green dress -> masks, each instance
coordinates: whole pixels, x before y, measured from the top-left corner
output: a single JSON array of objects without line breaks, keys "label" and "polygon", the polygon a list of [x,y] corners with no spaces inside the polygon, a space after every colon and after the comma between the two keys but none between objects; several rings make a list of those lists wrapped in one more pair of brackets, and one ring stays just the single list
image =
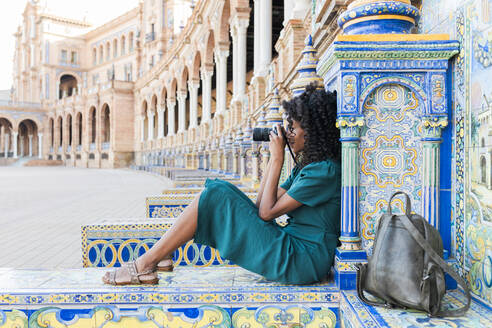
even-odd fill
[{"label": "green dress", "polygon": [[301,169],[294,168],[286,181],[281,185],[291,197],[304,204],[289,213],[289,224],[283,228],[273,221],[265,222],[259,217],[256,205],[242,192],[232,184],[218,179],[207,180],[199,201],[197,229],[195,233],[195,242],[216,248],[223,257],[248,270],[262,275],[269,280],[293,284],[305,284],[323,280],[329,272],[333,263],[334,253],[338,240],[340,228],[340,194],[341,174],[340,165],[330,160],[310,164]]}]

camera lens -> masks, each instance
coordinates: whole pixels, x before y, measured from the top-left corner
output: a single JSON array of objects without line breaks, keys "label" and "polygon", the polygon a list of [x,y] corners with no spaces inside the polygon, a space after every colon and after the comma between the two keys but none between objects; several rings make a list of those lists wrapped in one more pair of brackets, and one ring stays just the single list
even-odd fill
[{"label": "camera lens", "polygon": [[267,142],[271,139],[269,137],[270,131],[274,131],[275,134],[276,132],[276,131],[270,128],[254,128],[253,131],[253,141],[260,142]]}]

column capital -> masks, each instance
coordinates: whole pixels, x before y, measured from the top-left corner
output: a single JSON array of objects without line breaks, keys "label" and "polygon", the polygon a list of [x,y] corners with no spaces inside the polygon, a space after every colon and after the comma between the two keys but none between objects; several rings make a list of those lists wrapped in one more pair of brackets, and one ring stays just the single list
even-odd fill
[{"label": "column capital", "polygon": [[246,33],[246,31],[249,25],[249,17],[246,17],[234,16],[231,21],[231,25],[232,29],[236,29],[238,33]]},{"label": "column capital", "polygon": [[147,113],[147,117],[150,118],[154,117],[155,113],[152,111],[148,111]]},{"label": "column capital", "polygon": [[38,137],[43,137],[43,133],[38,133]]},{"label": "column capital", "polygon": [[190,93],[194,91],[198,91],[199,85],[200,87],[200,82],[195,80],[189,80],[187,84],[188,84],[188,88],[190,91]]},{"label": "column capital", "polygon": [[176,103],[176,100],[174,99],[168,99],[167,102],[167,107],[174,107]]},{"label": "column capital", "polygon": [[12,135],[15,137],[19,136],[18,135],[18,132],[14,131],[12,131]]},{"label": "column capital", "polygon": [[187,91],[183,90],[179,90],[178,92],[177,90],[177,96],[178,102],[184,101],[185,100],[187,95]]},{"label": "column capital", "polygon": [[201,78],[202,80],[206,80],[211,79],[211,78],[213,74],[213,69],[210,69],[203,65],[200,71]]},{"label": "column capital", "polygon": [[227,59],[229,55],[229,50],[227,49],[216,49],[214,53],[216,62],[221,63],[225,62]]}]

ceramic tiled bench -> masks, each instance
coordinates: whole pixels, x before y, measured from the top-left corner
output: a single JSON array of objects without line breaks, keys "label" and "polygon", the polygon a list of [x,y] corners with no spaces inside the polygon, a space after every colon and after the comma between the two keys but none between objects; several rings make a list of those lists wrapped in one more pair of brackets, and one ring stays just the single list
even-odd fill
[{"label": "ceramic tiled bench", "polygon": [[[203,189],[205,183],[205,179],[195,179],[197,180],[178,181],[174,181],[174,188],[178,188],[202,187]],[[246,187],[243,182],[242,182],[238,179],[228,179],[229,182],[239,187]]]},{"label": "ceramic tiled bench", "polygon": [[0,327],[17,327],[21,328],[56,327],[90,328],[94,327],[129,327],[134,328],[149,327],[190,328],[200,327],[221,328],[304,327],[308,328],[333,327],[337,325],[339,293],[332,281],[314,285],[292,286],[264,281],[262,277],[237,267],[206,268],[180,267],[169,273],[159,273],[160,281],[158,286],[152,287],[132,286],[116,287],[104,285],[100,280],[106,269],[96,268],[55,271],[18,270],[0,269]]},{"label": "ceramic tiled bench", "polygon": [[[163,195],[147,197],[145,207],[146,211],[145,213],[145,217],[157,218],[176,217],[180,214],[189,203],[195,198],[196,194],[167,194]],[[252,201],[256,201],[257,193],[248,193],[246,194]]]},{"label": "ceramic tiled bench", "polygon": [[[159,219],[124,219],[120,220],[114,219],[102,220],[94,224],[81,226],[82,253],[82,262],[84,267],[120,267],[122,262],[127,262],[135,259],[153,246],[159,239],[173,224],[175,218],[161,218]],[[173,256],[174,266],[215,267],[230,266],[234,265],[230,261],[222,259],[218,251],[208,246],[196,244],[191,241],[185,245],[176,250]]]}]

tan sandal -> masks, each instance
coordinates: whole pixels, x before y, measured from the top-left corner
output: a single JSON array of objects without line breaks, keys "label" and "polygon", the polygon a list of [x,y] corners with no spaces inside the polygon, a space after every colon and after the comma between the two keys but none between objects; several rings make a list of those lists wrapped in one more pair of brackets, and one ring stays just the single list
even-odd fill
[{"label": "tan sandal", "polygon": [[[150,270],[143,272],[139,273],[137,272],[136,261],[131,262],[123,263],[121,268],[109,272],[109,276],[107,280],[105,280],[105,275],[102,279],[105,284],[113,285],[117,286],[128,285],[154,285],[158,284],[159,279],[156,274],[156,270]],[[116,282],[116,275],[118,270],[124,270],[125,268],[130,276],[130,280],[128,281]],[[149,279],[141,279],[146,275],[151,275],[152,273],[153,278]]]},{"label": "tan sandal", "polygon": [[171,256],[166,257],[157,264],[156,269],[157,271],[166,272],[172,272],[174,267],[173,266],[173,262],[172,255],[169,255]]}]

